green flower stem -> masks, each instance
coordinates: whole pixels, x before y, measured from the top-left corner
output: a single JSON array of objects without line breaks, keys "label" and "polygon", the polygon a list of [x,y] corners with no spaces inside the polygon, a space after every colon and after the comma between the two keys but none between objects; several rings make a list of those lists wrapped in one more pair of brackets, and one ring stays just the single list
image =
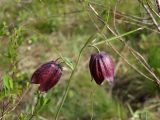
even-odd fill
[{"label": "green flower stem", "polygon": [[100,52],[99,48],[95,45],[89,45],[89,47],[94,47],[100,54]]},{"label": "green flower stem", "polygon": [[73,69],[69,78],[67,86],[65,92],[63,96],[60,104],[57,111],[55,118],[55,120],[58,120],[59,114],[62,107],[67,96],[70,86],[70,84],[72,80],[72,78],[75,72],[77,67],[80,60],[81,55],[84,49],[88,44],[92,38],[94,36],[91,36],[86,42],[84,45],[81,49],[79,53],[77,61]]},{"label": "green flower stem", "polygon": [[28,120],[34,119],[33,118],[35,115],[36,117],[36,113],[37,111],[36,110],[39,102],[40,100],[41,91],[40,93],[37,89],[37,98],[35,106],[34,104],[34,109],[29,119]]}]

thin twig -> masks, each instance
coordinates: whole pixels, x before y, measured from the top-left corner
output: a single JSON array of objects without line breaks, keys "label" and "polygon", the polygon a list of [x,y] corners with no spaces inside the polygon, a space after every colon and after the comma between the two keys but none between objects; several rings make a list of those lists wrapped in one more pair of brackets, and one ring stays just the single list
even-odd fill
[{"label": "thin twig", "polygon": [[146,1],[149,8],[156,16],[160,18],[160,15],[153,9],[148,1]]},{"label": "thin twig", "polygon": [[129,21],[125,20],[116,19],[116,20],[121,21],[125,23],[135,25],[139,27],[142,27],[146,29],[156,33],[160,33],[160,32],[154,29],[152,29],[149,27],[145,25],[143,25]]},{"label": "thin twig", "polygon": [[9,113],[15,110],[22,100],[26,95],[26,94],[29,90],[28,88],[23,94],[21,97],[20,99],[19,97],[19,101],[16,102],[18,103],[9,110],[9,108],[5,110],[4,114],[2,114],[4,115],[0,117],[0,119],[7,115]]},{"label": "thin twig", "polygon": [[[5,115],[4,114],[4,101],[2,101],[2,105],[1,116]],[[3,120],[3,117],[0,119]]]},{"label": "thin twig", "polygon": [[160,31],[160,27],[153,15],[147,5],[145,5],[141,0],[137,0],[140,2],[138,3],[141,3],[144,8],[150,17],[151,17],[152,21],[157,29],[159,31]]},{"label": "thin twig", "polygon": [[160,14],[160,0],[155,0],[156,2],[157,9],[159,16]]}]

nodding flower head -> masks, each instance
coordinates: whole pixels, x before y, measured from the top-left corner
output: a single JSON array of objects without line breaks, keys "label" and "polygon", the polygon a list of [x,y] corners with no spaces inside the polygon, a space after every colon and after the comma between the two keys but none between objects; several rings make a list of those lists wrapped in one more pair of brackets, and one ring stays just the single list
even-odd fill
[{"label": "nodding flower head", "polygon": [[114,64],[111,57],[104,52],[99,52],[101,53],[92,54],[89,62],[89,67],[91,75],[95,81],[98,85],[102,84],[103,81],[106,80],[110,83],[112,83],[114,79]]},{"label": "nodding flower head", "polygon": [[54,61],[49,61],[51,62],[48,62],[40,66],[33,74],[31,79],[31,83],[36,84],[40,84],[39,89],[42,92],[46,92],[54,86],[56,85],[60,78],[62,74],[62,67]]}]

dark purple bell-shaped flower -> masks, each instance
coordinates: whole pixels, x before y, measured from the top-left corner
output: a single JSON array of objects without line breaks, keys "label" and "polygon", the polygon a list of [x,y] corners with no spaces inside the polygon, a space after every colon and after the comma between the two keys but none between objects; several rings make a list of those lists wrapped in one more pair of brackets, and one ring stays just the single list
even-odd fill
[{"label": "dark purple bell-shaped flower", "polygon": [[62,69],[60,65],[61,64],[57,64],[55,61],[51,61],[49,62],[44,64],[39,67],[33,74],[31,79],[31,83],[36,84],[40,84],[39,89],[39,90],[43,92],[47,92],[50,89],[55,85],[56,85],[60,78],[62,74]]},{"label": "dark purple bell-shaped flower", "polygon": [[112,83],[114,79],[114,64],[111,57],[104,52],[99,52],[101,53],[92,54],[90,59],[89,66],[90,71],[91,75],[97,84],[99,85],[105,80],[106,80],[110,83]]}]

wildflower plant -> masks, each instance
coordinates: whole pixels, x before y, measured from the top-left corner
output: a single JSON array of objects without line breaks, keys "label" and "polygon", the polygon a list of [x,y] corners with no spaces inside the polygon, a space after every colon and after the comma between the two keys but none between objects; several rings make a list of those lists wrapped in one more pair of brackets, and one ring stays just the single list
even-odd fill
[{"label": "wildflower plant", "polygon": [[[128,44],[127,37],[135,33],[139,34],[141,32],[144,34],[143,30],[151,30],[155,34],[159,34],[160,29],[158,21],[159,7],[159,2],[155,1],[157,9],[152,9],[153,4],[152,2],[139,0],[137,1],[144,9],[150,18],[149,23],[147,18],[143,21],[139,18],[131,15],[127,15],[122,12],[117,11],[117,6],[122,1],[107,3],[108,5],[113,4],[115,9],[104,6],[105,5],[84,0],[76,1],[74,4],[69,2],[72,6],[67,6],[62,8],[63,2],[68,5],[68,1],[58,2],[60,1],[27,1],[19,0],[15,2],[10,2],[14,5],[13,9],[7,8],[2,10],[5,14],[0,15],[0,16],[6,16],[3,23],[0,23],[0,38],[4,43],[0,45],[0,57],[2,61],[2,73],[0,67],[0,94],[1,114],[0,119],[10,119],[10,118],[22,120],[43,119],[42,114],[43,110],[47,112],[49,104],[54,100],[56,101],[51,112],[52,119],[59,120],[64,118],[61,113],[68,96],[75,96],[70,91],[73,83],[77,83],[73,86],[81,92],[81,87],[76,88],[78,82],[84,83],[88,80],[93,89],[92,91],[87,85],[89,90],[84,92],[91,98],[91,108],[87,108],[91,111],[89,118],[86,110],[85,112],[87,116],[75,119],[123,119],[127,112],[123,115],[121,112],[121,106],[119,102],[115,105],[117,113],[113,112],[113,115],[109,116],[104,112],[104,118],[94,114],[97,108],[98,102],[94,100],[95,94],[100,95],[105,96],[108,90],[103,89],[103,95],[101,93],[101,91],[95,92],[96,88],[102,89],[107,84],[102,84],[106,81],[111,89],[111,91],[115,89],[113,84],[117,82],[118,72],[123,73],[123,72],[132,70],[145,79],[154,82],[159,88],[160,81],[156,74],[159,73],[158,57],[149,56],[149,64],[143,55],[135,49],[132,45]],[[35,64],[26,67],[26,69],[33,69],[33,73],[28,70],[25,74],[23,70],[23,64],[32,61],[32,60],[22,63],[20,62],[24,59],[19,56],[20,52],[24,53],[23,57],[26,57],[31,50],[32,59],[38,59]],[[119,23],[127,22],[128,19],[132,21],[136,25],[132,28],[128,23],[124,33],[118,31],[116,20],[119,20]],[[77,31],[86,35],[85,38],[79,35],[80,40],[76,39],[70,41],[65,39],[64,37],[73,36]],[[74,77],[80,72],[85,72],[79,68],[84,68],[87,72],[84,74],[88,76],[80,81],[75,81]],[[101,103],[102,109],[101,113],[105,111],[112,100],[111,96],[109,95],[108,104],[106,104],[104,99]],[[52,91],[56,91],[57,86],[60,90],[61,97],[52,95]],[[127,102],[127,107],[131,113],[131,118],[135,118],[136,112],[133,112]],[[71,20],[73,14],[77,14],[83,12],[85,13],[75,18],[75,22]],[[77,20],[82,20],[78,18],[83,18],[86,25],[84,26],[80,23],[77,25]],[[65,11],[71,8],[80,9],[82,10],[67,12]],[[124,96],[129,96],[131,100],[135,98],[128,93],[127,89]],[[87,26],[91,27],[91,32],[85,30]],[[82,61],[83,65],[79,64],[82,57],[87,58]],[[96,84],[89,79],[89,73]],[[125,68],[123,67],[124,63],[130,66]],[[135,86],[138,90],[143,87],[139,86]],[[40,40],[42,45],[40,48],[38,43]],[[15,15],[9,15],[12,10]],[[69,21],[72,27],[67,27]],[[125,57],[124,50],[129,57]],[[122,69],[119,67],[123,62]],[[61,36],[61,38],[56,38],[56,36]],[[67,52],[66,49],[70,47],[70,49]],[[158,56],[159,52],[156,52],[156,56]],[[131,64],[133,60],[136,64]],[[101,97],[97,97],[100,102]],[[71,57],[66,57],[68,52],[69,56]],[[72,90],[75,94],[77,91]],[[24,43],[26,47],[22,47]],[[122,46],[122,50],[118,48]],[[76,53],[73,49],[75,48],[76,48]],[[54,59],[58,57],[58,61]],[[18,68],[22,66],[22,70]],[[57,14],[55,17],[53,13]],[[72,30],[76,32],[71,33]],[[76,26],[81,26],[77,28],[77,30]]]}]

